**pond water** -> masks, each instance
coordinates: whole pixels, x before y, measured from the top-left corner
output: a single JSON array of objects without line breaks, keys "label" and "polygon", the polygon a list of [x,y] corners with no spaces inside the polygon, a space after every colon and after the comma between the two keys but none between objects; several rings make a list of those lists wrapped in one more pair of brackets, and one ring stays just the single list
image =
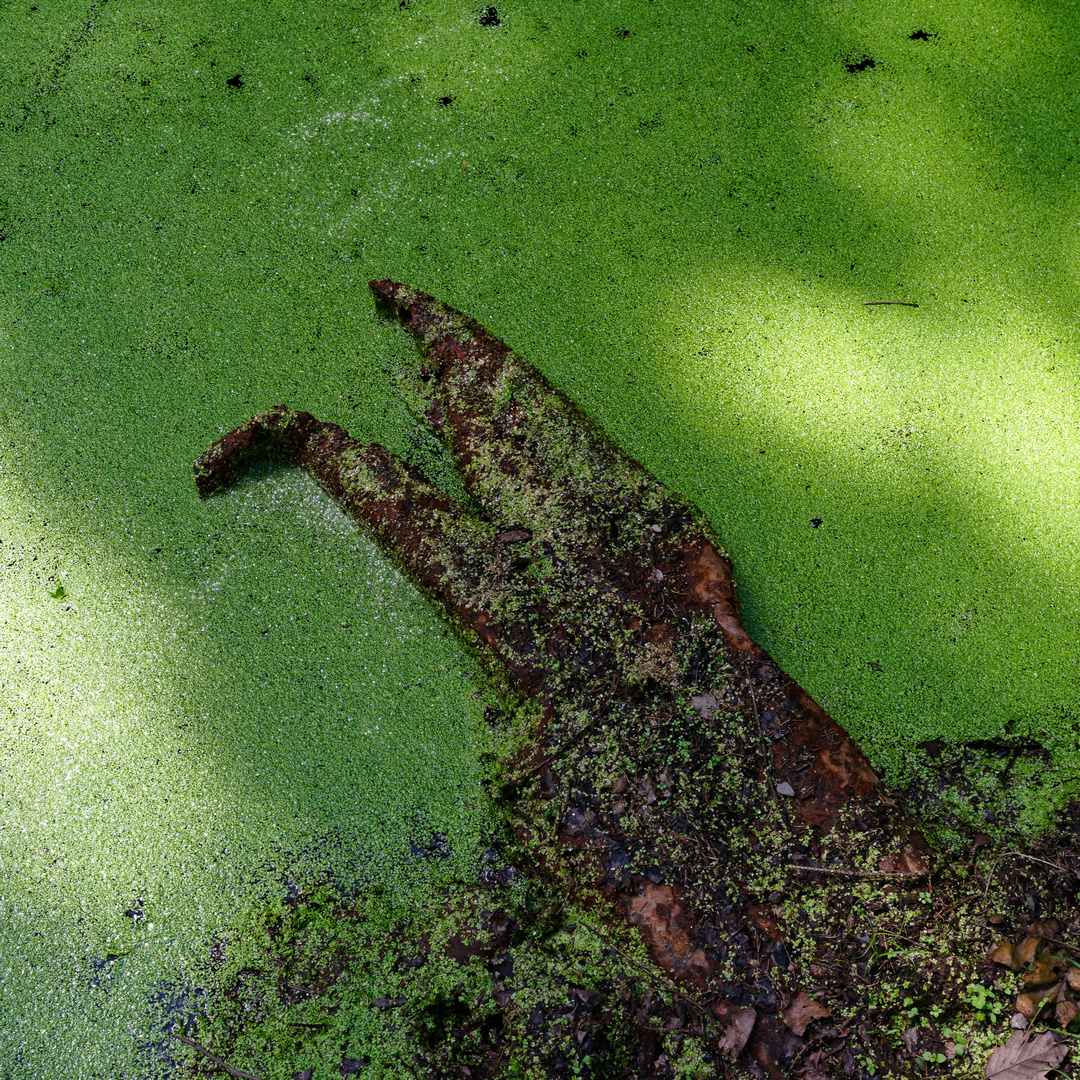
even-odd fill
[{"label": "pond water", "polygon": [[22,523],[10,511],[2,529],[8,570],[2,740],[0,865],[0,1056],[7,1076],[136,1076],[160,1050],[163,1024],[196,1012],[199,972],[211,946],[269,892],[281,893],[329,872],[347,889],[391,883],[404,893],[415,879],[466,872],[490,822],[477,767],[482,676],[449,629],[373,545],[304,474],[263,469],[253,480],[204,505],[215,538],[199,550],[148,550],[143,568],[118,569],[77,539],[65,544],[30,510]]},{"label": "pond water", "polygon": [[366,279],[395,277],[475,315],[577,400],[625,449],[703,508],[733,558],[749,632],[850,730],[891,780],[925,768],[918,742],[1038,742],[1044,753],[1018,760],[1012,806],[974,807],[987,828],[1026,835],[1052,821],[1079,776],[1080,364],[1076,116],[1077,12],[1003,3],[796,5],[734,0],[690,8],[646,0],[496,6],[414,0],[263,5],[55,2],[0,10],[0,1072],[21,1077],[138,1076],[131,1046],[152,1040],[150,997],[189,1002],[208,943],[268,890],[321,868],[404,877],[410,842],[445,836],[454,857],[423,864],[437,874],[469,859],[489,826],[476,764],[482,674],[445,625],[306,477],[275,469],[206,504],[194,497],[190,464],[211,440],[272,404],[287,403],[446,472],[394,389],[413,342],[374,319]]}]

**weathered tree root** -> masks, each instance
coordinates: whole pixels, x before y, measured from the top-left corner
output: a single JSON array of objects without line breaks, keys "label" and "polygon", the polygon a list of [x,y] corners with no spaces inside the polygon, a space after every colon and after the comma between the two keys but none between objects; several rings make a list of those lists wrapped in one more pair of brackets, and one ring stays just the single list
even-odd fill
[{"label": "weathered tree root", "polygon": [[[339,427],[278,405],[218,441],[195,462],[196,484],[203,497],[226,486],[262,454],[301,464],[419,580],[469,637],[504,667],[514,688],[537,709],[526,749],[504,762],[503,798],[512,804],[516,831],[540,862],[579,898],[638,928],[656,965],[731,1031],[737,1016],[747,1032],[745,1004],[770,1000],[759,958],[772,956],[789,998],[802,988],[784,952],[785,929],[766,909],[760,883],[798,866],[901,879],[927,875],[926,843],[846,732],[747,635],[741,624],[731,563],[701,513],[614,446],[565,396],[479,324],[419,291],[387,281],[370,283],[378,304],[398,316],[421,343],[426,419],[448,446],[481,513],[472,513],[378,444],[361,445]],[[759,1006],[747,1049],[768,1073],[777,1077],[785,1030],[776,1007]],[[726,927],[724,948],[714,948],[717,926]]]}]

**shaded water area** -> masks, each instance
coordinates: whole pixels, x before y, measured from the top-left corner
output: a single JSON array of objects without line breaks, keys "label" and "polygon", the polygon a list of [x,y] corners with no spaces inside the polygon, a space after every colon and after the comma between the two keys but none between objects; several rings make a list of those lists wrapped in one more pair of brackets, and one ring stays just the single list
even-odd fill
[{"label": "shaded water area", "polygon": [[[131,1040],[154,1044],[162,1010],[173,1019],[190,1008],[209,944],[269,895],[330,873],[347,890],[390,881],[406,895],[411,877],[466,872],[487,822],[477,766],[478,672],[422,600],[305,477],[284,473],[261,477],[240,491],[227,512],[241,527],[191,559],[182,588],[133,571],[117,582],[69,549],[52,582],[33,578],[8,609],[17,634],[40,635],[49,652],[14,657],[38,677],[22,684],[4,770],[4,959],[12,976],[5,981],[4,1061],[26,1059],[32,1073],[123,1076]],[[442,839],[442,859],[424,857],[435,833]],[[5,547],[19,552],[8,529]]]}]

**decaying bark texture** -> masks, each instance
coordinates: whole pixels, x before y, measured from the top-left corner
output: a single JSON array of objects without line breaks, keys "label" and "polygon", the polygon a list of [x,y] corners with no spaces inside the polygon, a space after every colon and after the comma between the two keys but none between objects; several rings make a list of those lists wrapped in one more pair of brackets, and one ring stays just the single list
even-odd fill
[{"label": "decaying bark texture", "polygon": [[532,707],[532,725],[503,762],[501,796],[511,807],[517,833],[535,857],[580,900],[638,928],[656,965],[728,1032],[727,1050],[745,1049],[770,1075],[781,1075],[777,1062],[784,1031],[773,986],[784,979],[784,1001],[800,991],[781,926],[766,898],[777,876],[818,874],[825,888],[847,873],[915,880],[928,872],[926,844],[848,734],[750,638],[741,625],[732,566],[713,530],[697,509],[617,448],[560,391],[477,322],[413,288],[385,280],[370,283],[377,301],[419,339],[424,360],[416,373],[428,422],[449,448],[475,505],[463,506],[378,444],[360,444],[337,426],[278,405],[216,442],[195,464],[196,483],[203,497],[224,487],[262,454],[301,464],[413,574],[471,639],[504,669],[514,690]]}]

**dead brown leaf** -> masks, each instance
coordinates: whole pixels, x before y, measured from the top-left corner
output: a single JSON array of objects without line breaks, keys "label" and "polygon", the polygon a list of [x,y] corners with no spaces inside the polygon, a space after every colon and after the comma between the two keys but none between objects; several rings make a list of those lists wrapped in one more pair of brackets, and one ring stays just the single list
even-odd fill
[{"label": "dead brown leaf", "polygon": [[989,960],[1007,967],[1014,972],[1018,971],[1024,966],[1024,962],[1020,959],[1014,946],[1007,940],[1002,940],[994,949],[989,956]]},{"label": "dead brown leaf", "polygon": [[828,1008],[811,999],[805,991],[801,991],[792,1001],[790,1005],[782,1012],[783,1021],[795,1035],[802,1036],[810,1023],[817,1019],[830,1016],[831,1012]]},{"label": "dead brown leaf", "polygon": [[1034,1017],[1043,1003],[1047,998],[1052,1004],[1060,988],[1060,984],[1046,988],[1022,993],[1017,997],[1015,1006],[1016,1010],[1029,1020]]},{"label": "dead brown leaf", "polygon": [[698,715],[702,720],[710,720],[714,718],[719,707],[719,700],[715,695],[709,694],[692,696],[690,701],[691,707]]},{"label": "dead brown leaf", "polygon": [[1070,967],[1066,977],[1067,984],[1073,991],[1080,991],[1080,968],[1074,967]]},{"label": "dead brown leaf", "polygon": [[1002,1046],[998,1047],[990,1056],[986,1065],[985,1075],[990,1080],[1043,1080],[1050,1069],[1057,1068],[1068,1054],[1068,1046],[1058,1043],[1052,1032],[1017,1032]]},{"label": "dead brown leaf", "polygon": [[737,1010],[732,1014],[720,1044],[720,1049],[728,1053],[732,1062],[736,1059],[748,1040],[756,1020],[756,1011],[750,1007]]},{"label": "dead brown leaf", "polygon": [[1016,954],[1022,963],[1030,963],[1034,962],[1035,954],[1042,940],[1039,936],[1030,935],[1025,937],[1016,950]]},{"label": "dead brown leaf", "polygon": [[1050,985],[1059,981],[1065,976],[1068,969],[1067,962],[1044,956],[1037,963],[1034,970],[1025,974],[1023,978],[1024,989],[1032,989]]},{"label": "dead brown leaf", "polygon": [[1060,922],[1055,918],[1044,919],[1036,920],[1029,924],[1028,930],[1029,934],[1043,938],[1049,938],[1056,939],[1060,937],[1062,927]]},{"label": "dead brown leaf", "polygon": [[909,843],[904,845],[896,866],[897,870],[902,873],[924,875],[928,873],[929,869],[928,864],[913,844]]},{"label": "dead brown leaf", "polygon": [[800,1080],[829,1080],[819,1068],[826,1053],[824,1049],[819,1049],[810,1055],[807,1062],[807,1068],[801,1075]]},{"label": "dead brown leaf", "polygon": [[1066,1028],[1073,1022],[1080,1011],[1075,1002],[1064,1000],[1059,1000],[1056,1006],[1055,1013],[1055,1017],[1058,1024],[1061,1028]]}]

